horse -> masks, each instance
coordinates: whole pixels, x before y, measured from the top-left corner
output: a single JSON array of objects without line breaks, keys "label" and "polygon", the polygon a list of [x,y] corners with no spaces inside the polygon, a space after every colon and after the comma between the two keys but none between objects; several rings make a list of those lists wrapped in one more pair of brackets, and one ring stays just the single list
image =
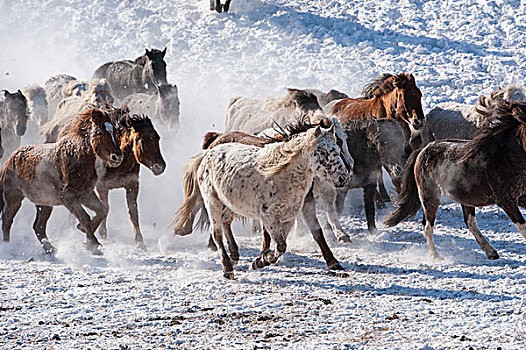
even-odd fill
[{"label": "horse", "polygon": [[327,108],[327,106],[331,106],[339,100],[350,97],[348,95],[339,91],[332,89],[326,93],[316,89],[304,89],[304,91],[311,93],[316,96],[319,105],[327,115],[330,113],[330,108]]},{"label": "horse", "polygon": [[132,114],[144,114],[162,122],[167,128],[177,130],[179,126],[180,104],[177,86],[170,84],[165,84],[158,86],[158,91],[152,95],[141,93],[135,93],[128,96],[123,100],[122,105],[126,105],[130,110]]},{"label": "horse", "polygon": [[77,80],[75,77],[64,74],[60,74],[52,77],[47,80],[44,87],[48,104],[48,117],[51,118],[55,115],[58,105],[62,100],[70,96],[81,96],[83,92],[87,90],[87,82]]},{"label": "horse", "polygon": [[406,147],[406,155],[410,154],[411,150],[409,143],[411,134],[411,129],[420,130],[423,126],[425,118],[422,107],[421,101],[422,93],[416,84],[414,76],[411,74],[401,73],[397,75],[383,74],[364,89],[364,97],[372,96],[372,98],[362,98],[358,99],[350,98],[346,98],[335,103],[331,110],[331,114],[336,115],[343,124],[352,119],[391,118],[398,121],[404,132]]},{"label": "horse", "polygon": [[101,108],[108,105],[112,106],[114,101],[109,84],[103,79],[96,79],[91,81],[86,92],[81,96],[71,96],[61,101],[53,118],[41,127],[41,134],[44,138],[46,143],[51,143],[56,141],[59,131],[67,124],[74,120],[81,111],[91,108]]},{"label": "horse", "polygon": [[166,77],[166,62],[163,60],[166,53],[166,48],[162,51],[155,49],[150,50],[146,49],[144,55],[139,57],[134,61],[126,60],[113,62],[109,62],[99,67],[94,73],[93,78],[105,78],[108,82],[111,88],[113,94],[118,101],[122,101],[124,98],[133,93],[139,93],[154,94],[157,90],[157,85],[168,84]]},{"label": "horse", "polygon": [[468,229],[474,236],[479,245],[489,259],[499,259],[499,254],[483,236],[478,228],[474,208],[496,204],[505,212],[526,240],[526,223],[518,207],[526,207],[526,187],[525,183],[526,175],[526,102],[507,102],[503,100],[498,102],[488,124],[475,132],[473,140],[443,140],[431,142],[422,149],[412,153],[407,162],[402,181],[402,190],[398,200],[399,207],[387,217],[384,224],[391,227],[415,215],[422,205],[424,212],[424,233],[428,246],[430,258],[440,259],[433,240],[434,225],[442,191],[455,201],[461,204],[465,223]]},{"label": "horse", "polygon": [[30,118],[29,121],[34,123],[39,127],[46,123],[48,119],[48,104],[44,88],[37,84],[32,84],[25,87],[21,90],[23,94],[26,98],[28,103],[29,114]]},{"label": "horse", "polygon": [[[211,149],[202,151],[192,157],[185,170],[186,174],[192,174],[196,176],[185,176],[184,185],[187,196],[181,210],[188,219],[197,200],[201,197],[207,211],[214,235],[214,240],[220,251],[224,277],[234,279],[233,267],[240,258],[234,254],[228,255],[222,241],[223,229],[230,230],[224,223],[230,223],[234,214],[262,220],[264,229],[274,242],[274,250],[264,249],[254,263],[253,268],[261,268],[275,262],[286,250],[286,239],[313,181],[314,175],[330,178],[336,188],[343,186],[350,180],[350,176],[340,155],[341,151],[335,140],[334,128],[324,132],[319,126],[309,130],[304,134],[286,142],[267,145],[263,148],[237,143],[222,144]],[[237,251],[237,245],[229,240],[230,253]],[[227,232],[227,237],[231,236],[231,232]]]},{"label": "horse", "polygon": [[376,190],[376,186],[382,173],[382,166],[387,169],[395,187],[399,192],[403,168],[405,164],[405,151],[403,145],[403,132],[397,121],[390,119],[371,119],[367,120],[350,120],[343,126],[347,134],[348,149],[354,160],[354,174],[350,182],[342,189],[336,191],[325,185],[327,201],[332,200],[339,215],[343,212],[345,198],[348,190],[356,188],[362,188],[368,231],[370,235],[377,235],[378,231],[376,227],[374,201]]},{"label": "horse", "polygon": [[20,146],[21,138],[25,133],[27,128],[27,121],[29,117],[29,112],[27,100],[26,98],[20,90],[14,93],[4,90],[4,100],[0,102],[0,125],[2,132],[3,149],[5,153],[10,154]]},{"label": "horse", "polygon": [[[118,166],[123,161],[123,156],[115,138],[113,125],[107,113],[96,109],[90,109],[80,114],[72,126],[62,131],[56,143],[24,146],[15,151],[0,170],[0,209],[2,213],[2,222],[3,240],[7,243],[10,239],[10,231],[13,220],[21,205],[23,199],[27,198],[36,205],[37,213],[33,228],[45,252],[49,254],[55,250],[46,236],[46,227],[53,206],[64,205],[79,220],[82,230],[86,233],[88,248],[96,254],[100,245],[94,233],[108,209],[101,204],[94,191],[97,179],[95,162],[98,157],[110,166]],[[81,205],[95,211],[96,215],[92,220]]]},{"label": "horse", "polygon": [[504,100],[509,102],[514,101],[522,101],[526,100],[526,90],[523,86],[509,85],[504,88],[499,88],[492,92],[489,97],[480,95],[476,105],[471,105],[452,102],[447,102],[441,103],[434,107],[427,115],[423,128],[411,136],[411,143],[414,148],[420,148],[428,144],[433,141],[453,138],[458,139],[472,139],[474,132],[478,129],[487,125],[488,116],[498,101]]},{"label": "horse", "polygon": [[[107,165],[102,165],[102,169],[98,169],[99,177],[96,185],[96,189],[100,199],[105,207],[109,208],[108,194],[111,189],[124,188],[126,192],[126,197],[129,215],[134,231],[134,237],[137,247],[146,250],[139,224],[139,215],[137,201],[139,190],[139,173],[141,163],[150,169],[154,175],[158,176],[164,172],[166,165],[161,153],[159,144],[160,138],[149,118],[143,115],[136,115],[130,116],[127,110],[116,117],[116,137],[124,157],[122,163],[116,167],[111,167]],[[105,215],[99,229],[99,233],[102,238],[107,238],[106,217]]]},{"label": "horse", "polygon": [[226,0],[224,4],[221,3],[221,0],[210,0],[210,10],[212,11],[216,10],[215,11],[219,13],[223,12],[228,13],[231,1],[232,0]]},{"label": "horse", "polygon": [[[317,98],[314,94],[304,90],[289,88],[284,96],[269,98],[262,100],[245,97],[236,97],[231,99],[227,108],[227,115],[225,119],[225,131],[240,131],[253,134],[262,133],[276,125],[285,125],[296,120],[304,120],[313,124],[318,123],[327,117],[320,106]],[[329,223],[339,243],[350,243],[351,239],[341,226],[333,201],[326,201],[324,196],[323,199]],[[346,161],[350,171],[352,168],[353,161],[349,152],[346,140],[346,135],[336,117],[331,117],[330,121],[334,124],[338,143],[342,151],[342,156]],[[314,236],[319,225],[317,220],[311,220],[310,230]],[[331,187],[330,183],[318,181],[317,186],[326,184]],[[324,193],[325,189],[321,188],[316,193]],[[315,209],[310,215],[315,215]]]},{"label": "horse", "polygon": [[[214,132],[208,132],[204,138],[202,149],[210,149],[218,145],[222,144],[235,142],[258,147],[263,147],[268,144],[278,142],[285,142],[315,126],[319,125],[325,128],[329,128],[332,124],[329,119],[322,119],[319,124],[311,124],[300,119],[296,124],[289,124],[285,128],[271,129],[275,132],[267,132],[270,136],[261,137],[248,134],[241,132],[227,132],[222,134]],[[343,270],[343,268],[335,257],[327,243],[320,225],[317,219],[313,188],[311,187],[304,201],[302,208],[302,215],[307,222],[313,237],[320,249],[329,269],[332,270]],[[203,229],[209,229],[209,223],[201,198],[196,204],[194,208],[185,208],[191,211],[190,217],[183,215],[183,210],[178,211],[175,222],[176,226],[174,230],[174,234],[183,236],[191,233],[195,217],[201,209],[201,214],[198,222],[197,227]],[[336,215],[336,220],[331,220],[330,214],[335,213],[335,210],[329,212],[328,204],[334,203],[324,199],[328,219],[332,226],[340,243],[350,243],[350,239],[340,226]],[[211,234],[209,238],[208,247],[212,250],[216,251],[217,247]],[[271,240],[267,233],[264,237],[263,250],[268,249],[268,244]],[[230,228],[230,223],[225,221],[224,226]],[[192,173],[185,172],[185,177],[191,176]],[[332,184],[322,184],[332,188]],[[324,188],[319,183],[317,188]],[[229,228],[226,232],[230,232]]]}]

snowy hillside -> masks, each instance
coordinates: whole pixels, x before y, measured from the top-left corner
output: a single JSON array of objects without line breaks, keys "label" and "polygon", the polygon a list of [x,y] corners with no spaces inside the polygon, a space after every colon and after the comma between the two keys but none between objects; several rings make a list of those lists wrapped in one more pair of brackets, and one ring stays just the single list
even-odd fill
[{"label": "snowy hillside", "polygon": [[[209,12],[209,0],[148,1],[76,0],[18,1],[0,0],[0,89],[16,90],[34,82],[42,85],[52,75],[64,73],[88,80],[100,64],[119,59],[133,59],[149,48],[167,48],[168,82],[178,84],[181,103],[181,128],[176,137],[160,129],[167,171],[156,178],[145,168],[141,169],[140,216],[148,252],[135,250],[123,191],[113,191],[110,196],[109,241],[104,243],[104,256],[93,257],[82,248],[83,236],[63,208],[55,209],[48,226],[49,237],[59,249],[55,257],[44,256],[32,230],[34,206],[26,202],[15,220],[10,244],[0,243],[0,348],[25,349],[283,348],[450,349],[524,349],[526,345],[526,243],[503,212],[495,206],[476,211],[480,229],[499,252],[501,259],[489,262],[463,224],[460,206],[446,201],[439,212],[434,238],[444,262],[429,261],[419,220],[409,221],[389,230],[380,225],[381,236],[368,240],[360,191],[349,197],[342,221],[354,242],[344,247],[329,238],[329,243],[349,275],[347,279],[330,275],[310,234],[293,234],[289,239],[289,251],[275,266],[252,272],[250,262],[258,255],[261,239],[239,224],[233,227],[242,253],[234,282],[223,279],[218,255],[206,250],[207,232],[197,232],[187,237],[173,237],[168,226],[182,200],[181,172],[185,163],[199,148],[205,131],[222,130],[227,100],[236,95],[261,97],[281,95],[286,87],[336,89],[355,97],[378,73],[412,72],[422,92],[425,113],[442,101],[474,103],[478,97],[508,83],[524,84],[526,80],[526,6],[518,1],[457,1],[233,0],[229,14]],[[389,210],[379,210],[378,223]]]}]

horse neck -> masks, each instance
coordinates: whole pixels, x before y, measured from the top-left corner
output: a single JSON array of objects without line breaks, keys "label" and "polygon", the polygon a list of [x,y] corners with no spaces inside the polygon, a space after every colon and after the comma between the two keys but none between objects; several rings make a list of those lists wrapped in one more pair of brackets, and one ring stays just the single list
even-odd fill
[{"label": "horse neck", "polygon": [[126,168],[130,169],[135,167],[139,168],[139,161],[136,159],[134,151],[134,142],[131,136],[131,130],[127,129],[120,129],[117,136],[120,142],[120,148],[123,153],[124,158],[122,162],[120,166],[116,168]]}]

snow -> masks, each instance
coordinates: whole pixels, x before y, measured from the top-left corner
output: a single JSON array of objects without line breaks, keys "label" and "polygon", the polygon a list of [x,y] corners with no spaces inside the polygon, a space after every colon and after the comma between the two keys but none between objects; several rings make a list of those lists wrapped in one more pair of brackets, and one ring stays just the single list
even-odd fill
[{"label": "snow", "polygon": [[[169,224],[182,200],[181,173],[186,160],[198,150],[205,131],[222,129],[227,99],[237,95],[261,97],[281,95],[286,87],[315,88],[326,91],[333,88],[357,97],[363,86],[381,72],[413,72],[422,91],[425,112],[441,101],[474,103],[478,97],[508,83],[524,84],[526,71],[526,10],[524,2],[508,0],[487,1],[461,0],[457,1],[233,0],[230,14],[219,14],[208,11],[208,0],[139,1],[21,0],[16,2],[0,0],[0,88],[15,90],[31,83],[43,84],[52,74],[67,73],[86,80],[100,64],[117,59],[134,59],[146,48],[167,48],[168,81],[178,85],[181,103],[181,129],[175,137],[161,130],[163,151],[169,167],[160,178],[143,169],[139,201],[141,224],[149,251],[136,251],[122,190],[110,194],[109,242],[104,242],[104,256],[91,256],[80,243],[84,240],[64,208],[56,208],[48,226],[49,237],[59,250],[54,257],[44,256],[31,230],[35,208],[27,201],[15,220],[10,244],[0,243],[0,348],[27,349],[285,348],[434,349],[523,349],[526,345],[526,243],[503,212],[495,206],[476,210],[480,229],[499,252],[501,259],[489,262],[463,224],[460,206],[445,199],[438,214],[434,240],[444,261],[430,261],[418,217],[389,230],[380,226],[380,236],[368,238],[360,192],[350,195],[342,221],[354,242],[342,247],[329,237],[329,243],[349,275],[341,278],[328,273],[315,242],[305,233],[293,233],[289,239],[289,250],[275,266],[252,272],[249,264],[258,255],[260,240],[238,223],[233,227],[242,253],[234,282],[223,279],[218,254],[206,250],[207,233],[199,231],[185,238],[171,236]],[[389,210],[379,210],[378,223]]]}]

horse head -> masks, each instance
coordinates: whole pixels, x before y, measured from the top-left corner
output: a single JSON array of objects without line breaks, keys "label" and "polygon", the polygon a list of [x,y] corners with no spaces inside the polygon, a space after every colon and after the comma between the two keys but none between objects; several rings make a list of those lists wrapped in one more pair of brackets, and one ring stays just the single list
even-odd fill
[{"label": "horse head", "polygon": [[124,119],[121,119],[121,125],[123,124],[130,131],[128,136],[132,142],[133,152],[137,162],[144,165],[152,171],[155,175],[159,175],[163,173],[166,167],[166,164],[162,156],[159,143],[160,137],[149,118],[143,115],[139,116],[137,115],[131,116],[127,115]]},{"label": "horse head", "polygon": [[28,102],[29,113],[32,119],[37,123],[39,127],[46,123],[48,120],[48,102],[46,96],[45,90],[41,87],[37,85],[31,85],[22,90]]},{"label": "horse head", "polygon": [[25,132],[27,127],[27,121],[29,117],[29,113],[28,104],[27,100],[20,90],[14,93],[11,93],[6,90],[4,94],[5,99],[3,106],[5,110],[4,118],[6,118],[6,126],[12,126],[18,136],[22,136]]},{"label": "horse head", "polygon": [[145,48],[144,63],[144,68],[147,72],[147,74],[153,81],[155,85],[168,84],[166,76],[167,76],[166,69],[166,62],[164,61],[164,57],[166,53],[166,48],[162,51],[155,49],[149,50]]},{"label": "horse head", "polygon": [[415,130],[419,130],[423,127],[425,119],[422,107],[421,100],[422,94],[419,88],[417,87],[414,76],[410,74],[401,73],[393,77],[393,84],[396,90],[396,96],[397,100],[396,107],[397,114],[406,122],[411,125]]},{"label": "horse head", "polygon": [[343,187],[348,184],[351,178],[351,173],[348,171],[345,163],[341,156],[341,150],[336,141],[335,130],[335,126],[331,125],[328,129],[318,126],[307,131],[306,139],[314,140],[315,143],[314,150],[311,157],[311,165],[315,172],[315,174],[321,178],[332,181],[333,185],[338,188]]},{"label": "horse head", "polygon": [[114,101],[114,98],[111,92],[111,88],[105,79],[95,79],[90,82],[88,87],[88,91],[86,92],[85,99],[91,104],[99,108],[105,105],[113,105]]},{"label": "horse head", "polygon": [[170,128],[176,127],[179,123],[180,105],[180,101],[178,95],[178,90],[176,85],[168,84],[163,84],[158,86],[158,90],[160,101],[161,117],[168,126]]},{"label": "horse head", "polygon": [[95,154],[104,161],[111,167],[117,167],[122,163],[123,155],[116,138],[114,125],[107,113],[99,109],[90,109],[83,113],[83,115],[89,117],[91,123],[90,144]]}]

